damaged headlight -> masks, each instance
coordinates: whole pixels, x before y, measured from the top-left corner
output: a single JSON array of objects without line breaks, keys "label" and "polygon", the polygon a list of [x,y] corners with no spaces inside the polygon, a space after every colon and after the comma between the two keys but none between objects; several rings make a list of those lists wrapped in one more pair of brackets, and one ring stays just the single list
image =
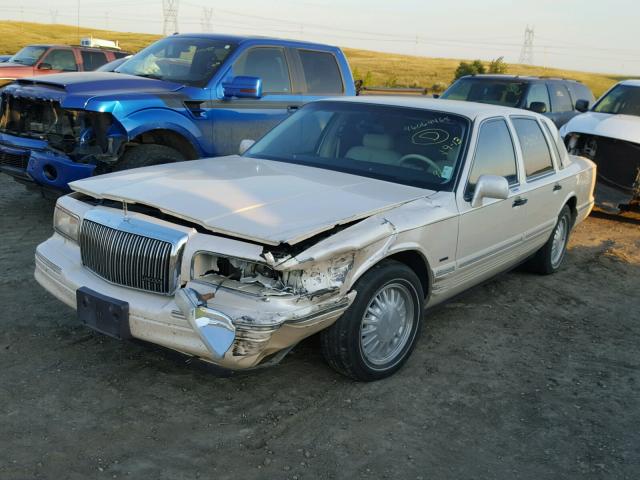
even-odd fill
[{"label": "damaged headlight", "polygon": [[[263,287],[276,290],[284,290],[285,286],[282,280],[281,274],[267,265],[237,258],[224,256],[210,252],[198,252],[192,257],[191,270],[191,279],[217,284],[219,284],[224,281],[235,282],[242,284],[257,284]],[[234,285],[231,282],[228,286]]]},{"label": "damaged headlight", "polygon": [[56,232],[67,238],[76,242],[78,241],[78,237],[80,221],[78,216],[57,205],[56,205],[54,213],[54,228]]}]

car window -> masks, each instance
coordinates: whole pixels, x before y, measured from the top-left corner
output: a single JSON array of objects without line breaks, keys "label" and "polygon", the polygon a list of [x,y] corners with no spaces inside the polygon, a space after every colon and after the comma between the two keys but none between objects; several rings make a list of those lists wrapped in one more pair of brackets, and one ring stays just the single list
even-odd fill
[{"label": "car window", "polygon": [[464,196],[471,196],[480,175],[495,175],[505,177],[512,186],[518,183],[517,173],[516,158],[511,135],[504,119],[494,119],[482,124],[479,131],[476,149]]},{"label": "car window", "polygon": [[70,71],[77,71],[76,60],[72,50],[54,49],[49,52],[45,57],[42,62],[43,63],[51,65],[51,69],[55,70]]},{"label": "car window", "polygon": [[10,62],[31,66],[35,64],[38,60],[46,51],[48,47],[38,46],[27,46],[22,49],[16,53],[12,58],[11,56]]},{"label": "car window", "polygon": [[316,94],[330,94],[343,93],[343,89],[342,77],[336,60],[333,54],[327,52],[323,52],[306,50],[298,50],[304,73],[307,93]]},{"label": "car window", "polygon": [[617,85],[602,97],[594,107],[593,111],[600,113],[615,114],[620,114],[640,116],[640,87],[628,85]]},{"label": "car window", "polygon": [[513,123],[520,143],[527,179],[554,169],[550,150],[546,140],[538,123],[535,119],[527,118],[514,118]]},{"label": "car window", "polygon": [[573,110],[573,105],[569,93],[567,89],[563,84],[554,82],[549,85],[549,88],[551,97],[551,101],[552,111],[558,113],[565,112]]},{"label": "car window", "polygon": [[546,112],[550,112],[550,102],[547,87],[544,83],[533,83],[530,87],[527,96],[526,108],[531,108],[531,104],[535,102],[539,102],[544,104],[546,108]]},{"label": "car window", "polygon": [[308,104],[282,122],[255,144],[245,155],[251,157],[305,165],[323,169],[340,171],[360,176],[380,179],[390,182],[437,190],[451,191],[460,165],[469,125],[469,120],[453,114],[431,110],[350,102],[334,102],[322,101]]},{"label": "car window", "polygon": [[171,36],[159,40],[135,55],[114,70],[115,72],[151,78],[200,87],[206,86],[215,73],[235,48],[235,44],[223,39],[200,38],[194,37]]},{"label": "car window", "polygon": [[572,82],[568,84],[573,93],[574,100],[587,100],[591,106],[594,101],[594,97],[590,89],[584,85],[580,83],[576,82]]},{"label": "car window", "polygon": [[91,71],[95,70],[103,65],[107,63],[107,58],[104,52],[86,51],[81,51],[81,55],[83,62],[83,69],[86,71]]},{"label": "car window", "polygon": [[236,76],[240,75],[258,77],[262,79],[262,89],[264,94],[273,93],[291,93],[291,86],[288,65],[283,49],[274,47],[260,47],[253,48],[243,53],[233,65],[233,74]]},{"label": "car window", "polygon": [[496,79],[476,78],[471,77],[469,78],[462,78],[457,81],[448,89],[443,93],[442,98],[453,100],[461,100],[515,107],[520,105],[526,85],[526,83],[520,81]]}]

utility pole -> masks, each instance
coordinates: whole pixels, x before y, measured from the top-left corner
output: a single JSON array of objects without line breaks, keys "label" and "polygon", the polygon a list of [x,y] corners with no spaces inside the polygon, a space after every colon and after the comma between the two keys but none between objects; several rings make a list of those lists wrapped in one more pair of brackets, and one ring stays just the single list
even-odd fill
[{"label": "utility pole", "polygon": [[53,24],[57,24],[58,10],[56,9],[50,9],[49,14],[50,12],[51,19],[51,23]]},{"label": "utility pole", "polygon": [[109,13],[107,10],[105,13],[105,27],[108,31],[109,27]]},{"label": "utility pole", "polygon": [[201,20],[201,28],[203,32],[209,32],[213,31],[212,26],[213,8],[203,7],[202,15]]},{"label": "utility pole", "polygon": [[163,35],[166,36],[178,32],[178,12],[179,0],[163,0],[162,4],[163,6]]},{"label": "utility pole", "polygon": [[534,28],[527,25],[525,31],[524,40],[521,51],[519,59],[519,63],[527,65],[533,65],[533,52],[534,32]]}]

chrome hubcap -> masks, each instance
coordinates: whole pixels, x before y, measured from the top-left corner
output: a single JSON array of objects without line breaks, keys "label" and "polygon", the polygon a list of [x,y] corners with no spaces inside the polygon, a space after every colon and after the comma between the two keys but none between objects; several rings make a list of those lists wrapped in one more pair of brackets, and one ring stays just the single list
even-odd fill
[{"label": "chrome hubcap", "polygon": [[382,287],[373,297],[366,309],[360,326],[361,349],[366,360],[375,365],[384,365],[393,360],[403,349],[409,340],[415,319],[415,305],[413,296],[407,287],[399,283],[392,283]]},{"label": "chrome hubcap", "polygon": [[568,232],[568,221],[566,215],[558,223],[554,232],[551,251],[551,264],[555,267],[559,264],[563,256]]}]

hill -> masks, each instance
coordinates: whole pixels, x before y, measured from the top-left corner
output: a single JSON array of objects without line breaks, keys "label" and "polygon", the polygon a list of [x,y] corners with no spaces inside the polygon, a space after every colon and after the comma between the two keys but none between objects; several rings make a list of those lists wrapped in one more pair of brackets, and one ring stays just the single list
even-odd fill
[{"label": "hill", "polygon": [[[368,75],[372,85],[418,86],[430,88],[435,84],[448,85],[453,79],[455,70],[461,60],[455,59],[421,57],[344,48],[345,52],[354,71],[361,79]],[[75,26],[6,21],[0,21],[0,54],[14,53],[25,45],[36,43],[52,43],[75,44],[79,42],[78,30]],[[522,65],[510,64],[507,73],[525,75],[541,75],[571,78],[581,81],[588,85],[597,97],[617,81],[627,77],[608,74],[601,74]],[[101,38],[119,41],[124,50],[136,52],[161,36],[157,35],[110,31],[86,28],[80,28],[80,37],[92,35]]]}]

